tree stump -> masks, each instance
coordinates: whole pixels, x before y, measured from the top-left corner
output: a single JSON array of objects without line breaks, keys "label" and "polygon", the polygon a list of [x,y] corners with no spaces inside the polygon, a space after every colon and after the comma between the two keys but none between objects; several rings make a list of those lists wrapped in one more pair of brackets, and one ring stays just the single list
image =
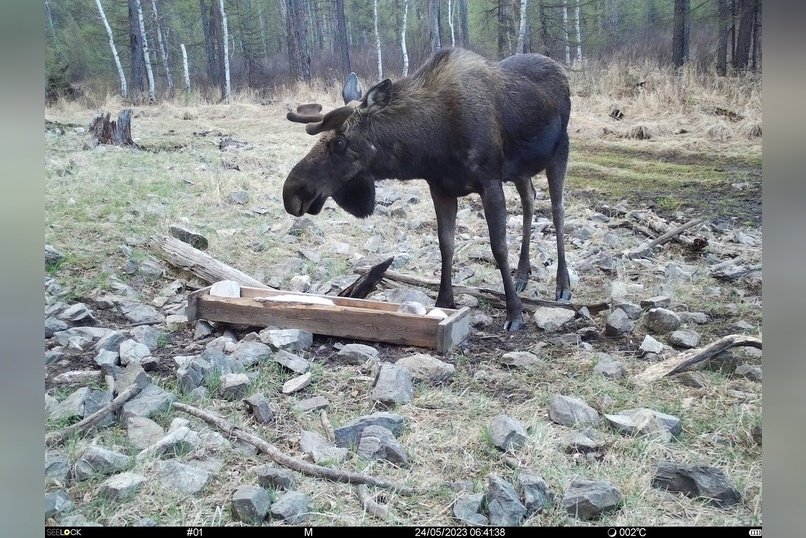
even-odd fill
[{"label": "tree stump", "polygon": [[135,144],[132,139],[131,134],[131,109],[125,109],[120,112],[117,121],[110,119],[111,114],[107,112],[105,115],[101,113],[93,119],[90,125],[90,130],[97,143],[121,146],[134,146]]}]

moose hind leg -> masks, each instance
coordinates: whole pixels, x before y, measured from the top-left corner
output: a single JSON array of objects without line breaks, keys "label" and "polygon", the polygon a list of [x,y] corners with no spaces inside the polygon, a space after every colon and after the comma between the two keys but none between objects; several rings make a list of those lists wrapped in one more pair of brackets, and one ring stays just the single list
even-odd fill
[{"label": "moose hind leg", "polygon": [[518,267],[516,272],[514,285],[517,292],[521,292],[525,290],[531,270],[530,265],[530,247],[532,223],[536,193],[530,177],[523,177],[516,180],[515,184],[521,200],[523,216],[522,242]]},{"label": "moose hind leg", "polygon": [[481,194],[486,219],[488,227],[492,252],[501,274],[505,294],[507,315],[505,329],[509,331],[517,331],[523,327],[522,303],[515,289],[509,268],[506,235],[506,205],[501,181],[495,182],[490,181],[486,184]]},{"label": "moose hind leg", "polygon": [[454,244],[457,208],[457,197],[443,194],[439,189],[431,186],[431,194],[436,214],[439,246],[441,255],[441,274],[439,291],[435,305],[438,307],[455,308],[452,284],[452,269],[454,253]]},{"label": "moose hind leg", "polygon": [[556,235],[558,263],[557,267],[555,300],[560,301],[570,301],[572,295],[570,287],[570,280],[567,267],[564,245],[564,220],[563,191],[566,174],[569,147],[567,136],[561,143],[551,162],[546,168],[546,172],[552,209],[552,217]]}]

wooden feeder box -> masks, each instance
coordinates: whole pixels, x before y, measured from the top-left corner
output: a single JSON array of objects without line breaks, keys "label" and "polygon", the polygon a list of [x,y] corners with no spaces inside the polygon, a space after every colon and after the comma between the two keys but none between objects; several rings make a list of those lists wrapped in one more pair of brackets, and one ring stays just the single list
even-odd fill
[{"label": "wooden feeder box", "polygon": [[[266,288],[251,287],[235,286],[235,292],[241,295],[228,297],[209,294],[213,286],[207,286],[188,295],[187,317],[191,322],[200,319],[237,324],[264,327],[270,326],[303,330],[316,334],[362,340],[431,348],[442,354],[461,342],[468,336],[470,329],[470,309],[466,307],[459,309],[440,308],[448,317],[443,319],[397,311],[401,304],[361,299],[310,294]],[[300,296],[302,301],[314,297],[328,299],[334,304],[311,304],[304,302],[284,302],[258,299],[277,296]]]}]

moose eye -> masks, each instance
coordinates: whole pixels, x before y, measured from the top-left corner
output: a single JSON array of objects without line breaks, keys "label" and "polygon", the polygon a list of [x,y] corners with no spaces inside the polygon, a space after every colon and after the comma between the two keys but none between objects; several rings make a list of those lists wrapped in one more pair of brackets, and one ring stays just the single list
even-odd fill
[{"label": "moose eye", "polygon": [[347,145],[347,140],[342,137],[338,137],[333,140],[331,144],[331,148],[334,152],[338,153],[342,153],[346,149]]}]

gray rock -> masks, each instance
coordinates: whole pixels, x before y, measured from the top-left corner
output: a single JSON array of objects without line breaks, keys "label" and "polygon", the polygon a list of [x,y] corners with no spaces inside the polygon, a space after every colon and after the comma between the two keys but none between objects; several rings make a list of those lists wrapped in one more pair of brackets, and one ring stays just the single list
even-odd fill
[{"label": "gray rock", "polygon": [[[106,368],[111,371],[111,374],[115,380],[115,392],[119,394],[127,389],[133,384],[145,389],[151,382],[151,378],[144,370],[141,364],[135,363],[130,363],[124,370],[114,365],[108,366],[102,366],[102,370]],[[107,374],[110,372],[103,372]]]},{"label": "gray rock", "polygon": [[160,361],[160,357],[149,356],[142,359],[140,364],[145,371],[153,371],[157,369],[159,365]]},{"label": "gray rock", "polygon": [[174,429],[151,445],[140,451],[137,455],[137,460],[142,460],[148,458],[156,458],[164,456],[173,457],[189,452],[201,444],[201,440],[198,434],[186,426],[181,426]]},{"label": "gray rock", "polygon": [[193,359],[184,366],[178,368],[176,373],[181,390],[186,393],[191,392],[199,387],[208,375],[212,368],[210,363],[197,357]]},{"label": "gray rock", "polygon": [[302,431],[300,438],[300,447],[303,452],[312,456],[315,463],[320,464],[325,462],[340,463],[346,459],[348,450],[345,448],[335,446],[323,436],[315,432],[307,431]]},{"label": "gray rock", "polygon": [[109,365],[109,366],[119,364],[119,353],[114,351],[102,350],[98,352],[95,358],[95,362],[100,366]]},{"label": "gray rock", "polygon": [[651,335],[646,335],[639,348],[639,351],[642,356],[644,356],[650,353],[659,354],[663,352],[664,348],[663,344],[655,339]]},{"label": "gray rock", "polygon": [[57,249],[51,245],[46,244],[44,248],[45,252],[45,263],[46,267],[57,264],[64,260],[65,255]]},{"label": "gray rock", "polygon": [[608,336],[617,337],[627,335],[631,333],[634,330],[635,324],[624,310],[620,309],[614,309],[607,317],[605,328],[605,334]]},{"label": "gray rock", "polygon": [[311,373],[309,372],[299,376],[295,377],[285,382],[282,387],[281,392],[284,394],[291,394],[302,390],[310,384],[311,380]]},{"label": "gray rock", "polygon": [[125,472],[109,478],[102,483],[99,490],[100,495],[114,501],[122,501],[134,495],[145,482],[145,476],[131,472]]},{"label": "gray rock", "polygon": [[250,381],[249,377],[245,374],[241,373],[233,373],[221,375],[221,383],[219,389],[219,393],[223,399],[234,400],[243,398],[246,394]]},{"label": "gray rock", "polygon": [[[106,390],[93,389],[90,392],[84,402],[84,417],[87,417],[94,413],[112,401],[112,394]],[[108,413],[97,423],[96,428],[102,428],[114,424],[115,418],[112,413]]]},{"label": "gray rock", "polygon": [[609,379],[620,379],[625,375],[626,371],[625,366],[620,362],[605,354],[599,354],[599,360],[593,370],[594,375],[595,374],[601,375]]},{"label": "gray rock", "polygon": [[143,389],[134,398],[123,405],[122,412],[123,421],[132,416],[137,416],[150,417],[154,415],[168,410],[171,404],[176,398],[174,394],[164,390],[160,387],[154,384],[150,384]]},{"label": "gray rock", "polygon": [[60,484],[64,484],[68,481],[70,474],[70,465],[68,460],[63,454],[56,452],[50,451],[45,453],[45,477],[54,481]]},{"label": "gray rock", "polygon": [[527,508],[521,502],[517,493],[511,484],[496,475],[492,473],[488,475],[488,491],[486,497],[490,524],[494,526],[519,526],[527,513]]},{"label": "gray rock", "polygon": [[45,519],[52,517],[57,514],[68,511],[74,507],[67,491],[63,489],[59,489],[45,494]]},{"label": "gray rock", "polygon": [[208,351],[218,353],[233,353],[237,348],[236,340],[230,336],[226,335],[222,335],[208,342],[204,348]]},{"label": "gray rock", "polygon": [[736,368],[742,364],[742,360],[731,350],[726,350],[696,365],[695,368],[728,374],[735,371]]},{"label": "gray rock", "polygon": [[329,405],[329,401],[325,397],[319,396],[314,397],[298,401],[292,407],[292,411],[303,413],[327,408]]},{"label": "gray rock", "polygon": [[221,375],[235,373],[242,373],[245,369],[243,365],[238,361],[218,350],[207,349],[198,356],[200,360],[205,361],[211,365],[211,369],[205,372],[205,382],[209,381],[209,377],[214,374],[219,374]]},{"label": "gray rock", "polygon": [[322,235],[321,231],[314,221],[309,217],[305,216],[294,220],[289,228],[287,233],[294,236],[299,236],[305,233],[316,235]]},{"label": "gray rock", "polygon": [[56,406],[50,417],[51,420],[56,421],[71,419],[77,417],[82,419],[85,415],[85,402],[91,393],[89,387],[82,387],[72,393]]},{"label": "gray rock", "polygon": [[160,482],[162,486],[170,490],[183,494],[194,494],[200,492],[209,482],[212,477],[212,473],[205,469],[173,460],[165,461],[161,460],[156,462],[156,479]]},{"label": "gray rock", "polygon": [[58,350],[49,350],[45,352],[45,364],[46,366],[55,362],[59,361],[64,355],[64,353]]},{"label": "gray rock", "polygon": [[698,333],[692,330],[675,330],[669,336],[669,342],[672,346],[689,349],[694,348],[699,344],[700,336]]},{"label": "gray rock", "polygon": [[53,337],[62,346],[67,346],[71,340],[83,346],[95,340],[100,339],[114,331],[107,328],[84,326],[86,327],[73,327],[63,331],[54,332]]},{"label": "gray rock", "polygon": [[682,372],[673,376],[675,380],[686,386],[698,389],[706,388],[708,384],[706,379],[702,373],[698,372],[686,371],[688,372]]},{"label": "gray rock", "polygon": [[590,429],[580,432],[572,432],[565,435],[559,440],[559,446],[569,453],[582,453],[595,452],[600,450],[604,447],[604,443],[596,439],[595,430]]},{"label": "gray rock", "polygon": [[94,349],[99,352],[104,350],[108,351],[119,352],[120,344],[128,338],[125,331],[111,331],[99,339],[97,343],[95,344]]},{"label": "gray rock", "polygon": [[197,320],[194,330],[194,340],[199,340],[205,338],[213,333],[213,327],[208,321],[204,320]]},{"label": "gray rock", "polygon": [[518,475],[516,483],[518,491],[527,510],[526,517],[530,517],[535,514],[552,505],[554,500],[554,496],[548,486],[544,479],[535,472],[528,469],[521,469]]},{"label": "gray rock", "polygon": [[268,398],[262,393],[255,393],[244,400],[251,412],[257,422],[261,424],[265,424],[273,421],[275,417],[270,405]]},{"label": "gray rock", "polygon": [[121,313],[126,319],[135,324],[158,324],[165,322],[165,316],[157,311],[154,307],[136,302],[121,302],[118,306]]},{"label": "gray rock", "polygon": [[677,329],[681,323],[680,317],[675,313],[664,308],[651,308],[646,315],[646,323],[647,329],[653,332],[663,334],[671,332]]},{"label": "gray rock", "polygon": [[529,368],[535,366],[541,362],[537,355],[527,351],[512,351],[504,354],[499,360],[500,363],[508,367],[521,368]]},{"label": "gray rock", "polygon": [[45,319],[45,338],[51,338],[54,334],[54,333],[67,330],[69,327],[66,323],[54,317],[49,317]]},{"label": "gray rock", "polygon": [[89,445],[81,454],[73,468],[73,475],[76,481],[82,481],[95,475],[100,474],[111,474],[123,470],[130,464],[131,458],[123,454],[95,445]]},{"label": "gray rock", "polygon": [[342,427],[335,430],[335,441],[337,446],[342,447],[358,446],[363,430],[370,425],[375,425],[383,427],[391,431],[395,436],[399,436],[403,429],[405,421],[404,417],[396,413],[388,412],[380,412],[369,415],[362,416]]},{"label": "gray rock", "polygon": [[196,230],[181,224],[173,224],[168,227],[169,234],[174,237],[190,245],[199,250],[206,250],[209,245],[208,239],[202,235]]},{"label": "gray rock", "polygon": [[438,384],[446,381],[453,377],[455,370],[454,365],[442,361],[427,354],[418,353],[414,355],[401,358],[395,364],[408,370],[413,378],[419,380],[432,384]]},{"label": "gray rock", "polygon": [[664,308],[668,307],[671,303],[670,297],[662,295],[659,295],[640,301],[640,306],[645,309],[658,308]]},{"label": "gray rock", "polygon": [[572,309],[567,308],[545,307],[537,307],[532,316],[537,326],[546,331],[556,331],[565,324],[574,319],[576,312]]},{"label": "gray rock", "polygon": [[607,512],[617,510],[622,502],[622,495],[613,483],[609,481],[572,480],[562,500],[562,505],[568,514],[578,519],[585,520],[595,519]]},{"label": "gray rock", "polygon": [[292,471],[288,469],[275,467],[271,465],[262,465],[256,468],[258,484],[262,487],[271,489],[286,490],[291,490],[296,487],[296,480]]},{"label": "gray rock", "polygon": [[200,386],[193,389],[188,393],[188,397],[190,401],[196,403],[204,400],[209,397],[209,391],[205,386]]},{"label": "gray rock", "polygon": [[620,302],[614,305],[614,310],[622,310],[628,316],[630,320],[636,320],[640,318],[643,313],[642,307],[633,303],[627,302]]},{"label": "gray rock", "polygon": [[348,364],[359,365],[365,363],[366,361],[378,358],[379,353],[375,348],[363,344],[351,343],[343,346],[336,356],[337,360]]},{"label": "gray rock", "polygon": [[152,420],[144,417],[132,416],[127,421],[127,439],[131,445],[140,450],[147,448],[155,443],[165,436],[165,431],[161,426]]},{"label": "gray rock", "polygon": [[495,416],[491,422],[490,427],[490,434],[494,445],[499,449],[503,451],[516,450],[523,446],[527,439],[525,429],[519,421],[502,413]]},{"label": "gray rock", "polygon": [[144,345],[132,339],[123,341],[120,345],[120,361],[121,365],[125,366],[132,362],[140,363],[145,358],[150,356],[151,354],[150,350]]},{"label": "gray rock", "polygon": [[306,349],[312,345],[313,339],[312,333],[305,331],[294,329],[265,329],[259,333],[261,341],[268,345],[274,350],[298,351]]},{"label": "gray rock", "polygon": [[46,393],[44,397],[45,399],[45,415],[48,416],[55,410],[59,403],[57,399],[49,394]]},{"label": "gray rock", "polygon": [[725,507],[737,504],[741,499],[741,493],[730,483],[722,470],[715,467],[704,465],[690,465],[662,462],[658,466],[652,481],[653,487],[682,493],[689,497],[695,498],[699,497],[708,499],[709,504],[719,507]]},{"label": "gray rock", "polygon": [[762,382],[762,370],[761,366],[756,366],[748,364],[742,364],[735,369],[734,374],[739,376],[744,377],[753,381]]},{"label": "gray rock", "polygon": [[56,317],[62,321],[74,324],[87,324],[94,323],[95,319],[90,310],[84,303],[75,303],[60,312]]},{"label": "gray rock", "polygon": [[490,326],[493,322],[492,317],[485,313],[476,311],[471,314],[471,326],[474,328],[479,329]]},{"label": "gray rock", "polygon": [[556,394],[552,396],[549,411],[549,418],[556,423],[568,426],[575,426],[579,427],[596,426],[600,420],[599,413],[580,399],[573,397]]},{"label": "gray rock", "polygon": [[231,500],[233,513],[236,519],[249,524],[253,524],[261,522],[266,516],[271,506],[271,498],[267,490],[259,486],[247,485],[240,485],[233,494]]},{"label": "gray rock", "polygon": [[393,364],[385,363],[381,365],[374,387],[370,393],[371,399],[387,405],[392,405],[397,404],[401,405],[410,402],[414,395],[414,390],[411,373],[406,368]]},{"label": "gray rock", "polygon": [[304,374],[308,372],[310,368],[310,362],[299,356],[284,350],[278,350],[271,356],[271,360],[298,374]]},{"label": "gray rock", "polygon": [[237,346],[236,350],[232,353],[232,358],[239,361],[244,367],[248,367],[266,360],[269,359],[271,352],[269,346],[260,342],[240,342]]},{"label": "gray rock", "polygon": [[622,411],[616,414],[608,414],[604,415],[611,427],[622,435],[639,436],[650,436],[667,442],[682,432],[682,427],[680,419],[674,416],[662,413],[646,408],[636,408]]},{"label": "gray rock", "polygon": [[288,491],[280,496],[271,506],[271,514],[273,518],[284,520],[293,525],[297,525],[308,519],[309,515],[308,497],[305,493],[294,491]]},{"label": "gray rock", "polygon": [[408,466],[410,462],[405,450],[395,438],[392,432],[385,428],[380,426],[370,425],[365,428],[362,433],[357,450],[359,457],[369,460],[372,459],[384,460],[402,466]]},{"label": "gray rock", "polygon": [[233,203],[241,205],[245,204],[249,202],[249,193],[246,191],[241,190],[237,191],[230,192],[230,199]]},{"label": "gray rock", "polygon": [[457,520],[467,525],[479,526],[488,524],[488,519],[482,513],[485,497],[485,493],[479,493],[462,495],[455,500],[453,508],[453,513]]},{"label": "gray rock", "polygon": [[755,329],[755,327],[751,324],[743,320],[740,320],[732,324],[732,326],[739,330],[744,331],[750,331]]},{"label": "gray rock", "polygon": [[686,323],[705,324],[709,322],[709,317],[706,313],[700,312],[682,312],[678,314],[681,320],[681,322]]},{"label": "gray rock", "polygon": [[422,291],[416,289],[400,287],[392,290],[387,293],[387,301],[393,303],[418,302],[424,305],[430,305],[434,304],[434,300]]},{"label": "gray rock", "polygon": [[159,348],[160,342],[165,335],[163,332],[147,325],[142,325],[132,329],[131,334],[134,340],[145,346],[152,352]]}]

